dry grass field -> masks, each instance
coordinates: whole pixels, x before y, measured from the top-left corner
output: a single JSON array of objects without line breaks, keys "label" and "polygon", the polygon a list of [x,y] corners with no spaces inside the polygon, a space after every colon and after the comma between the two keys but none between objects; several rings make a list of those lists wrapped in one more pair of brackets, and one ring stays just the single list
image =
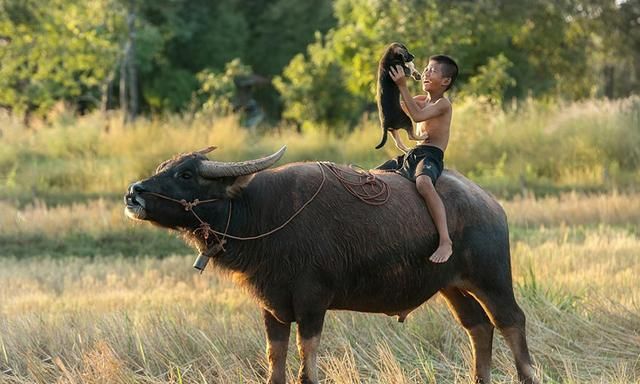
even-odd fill
[{"label": "dry grass field", "polygon": [[[116,115],[109,119],[97,113],[79,117],[65,110],[28,130],[9,115],[0,118],[0,383],[86,384],[91,383],[264,383],[265,374],[265,339],[257,305],[225,278],[211,269],[200,275],[191,267],[195,253],[166,231],[125,220],[119,199],[130,182],[149,175],[158,163],[174,154],[219,144],[212,158],[220,161],[241,160],[265,155],[285,144],[289,147],[283,162],[325,160],[371,167],[398,153],[388,144],[383,151],[372,150],[380,136],[377,120],[365,117],[354,129],[342,135],[307,126],[301,133],[285,125],[248,131],[234,118],[171,116],[140,120],[123,127]],[[587,100],[573,103],[527,100],[504,109],[472,99],[456,101],[451,144],[447,152],[447,166],[458,170],[502,198],[510,220],[513,274],[517,297],[526,314],[530,347],[542,383],[640,383],[640,193],[640,98],[635,96],[620,100]],[[330,311],[326,320],[319,361],[323,383],[468,383],[471,351],[467,338],[438,295],[409,316],[404,325],[385,315]],[[494,343],[493,382],[512,383],[516,371],[503,340],[498,335]],[[289,357],[289,379],[293,381],[299,363],[292,338]]]},{"label": "dry grass field", "polygon": [[[32,255],[19,257],[2,255],[0,273],[0,369],[0,383],[262,383],[265,377],[264,336],[259,312],[252,299],[213,269],[201,275],[191,268],[194,254],[187,249],[167,257],[154,257],[152,244],[148,253],[133,257],[105,253],[92,257]],[[531,349],[542,383],[640,383],[640,241],[637,224],[640,220],[640,196],[623,194],[583,195],[575,193],[537,199],[530,196],[503,202],[512,224],[512,256],[516,295],[528,318],[527,329]],[[323,383],[467,383],[471,353],[467,338],[448,311],[443,300],[437,296],[410,315],[404,325],[384,315],[343,312],[328,313],[319,361]],[[97,200],[65,206],[48,206],[42,202],[21,207],[6,203],[0,205],[0,231],[6,238],[34,235],[62,239],[75,231],[92,233],[95,238],[116,231],[153,231],[170,238],[164,231],[130,223],[123,218],[120,203]],[[501,336],[494,341],[493,382],[512,383],[516,374],[511,357]],[[289,357],[289,379],[293,381],[299,362],[292,339]]]}]

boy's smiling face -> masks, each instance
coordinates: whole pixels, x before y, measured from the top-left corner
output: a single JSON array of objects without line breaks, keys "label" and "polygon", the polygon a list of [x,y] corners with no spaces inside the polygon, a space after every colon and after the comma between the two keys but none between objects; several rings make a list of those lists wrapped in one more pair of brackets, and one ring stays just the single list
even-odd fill
[{"label": "boy's smiling face", "polygon": [[424,70],[422,74],[422,87],[425,92],[443,92],[451,82],[451,77],[444,77],[442,69],[443,65],[435,61],[431,60],[427,66]]}]

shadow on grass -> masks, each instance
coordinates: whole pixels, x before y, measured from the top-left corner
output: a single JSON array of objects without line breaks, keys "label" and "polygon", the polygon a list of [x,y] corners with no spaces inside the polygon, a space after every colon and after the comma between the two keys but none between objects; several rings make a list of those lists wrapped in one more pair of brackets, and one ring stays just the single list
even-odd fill
[{"label": "shadow on grass", "polygon": [[29,257],[36,255],[56,257],[75,256],[122,255],[127,256],[149,255],[157,257],[162,257],[174,254],[189,254],[195,252],[187,247],[181,239],[163,232],[141,231],[122,231],[96,235],[82,233],[70,234],[64,237],[54,238],[36,235],[19,237],[11,236],[0,236],[0,256]]}]

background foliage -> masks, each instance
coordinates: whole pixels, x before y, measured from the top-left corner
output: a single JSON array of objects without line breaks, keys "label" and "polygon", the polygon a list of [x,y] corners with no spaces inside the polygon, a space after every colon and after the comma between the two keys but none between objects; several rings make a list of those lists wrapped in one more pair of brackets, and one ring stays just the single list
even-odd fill
[{"label": "background foliage", "polygon": [[[446,53],[456,58],[462,70],[453,92],[454,116],[446,163],[498,196],[509,217],[514,291],[527,316],[529,343],[542,383],[640,383],[640,291],[638,262],[640,209],[640,0],[320,0],[310,1],[284,0],[0,0],[0,383],[165,383],[170,382],[263,383],[266,375],[264,335],[257,307],[248,296],[210,270],[199,276],[191,268],[193,252],[179,239],[149,225],[136,225],[122,215],[122,195],[130,182],[148,176],[159,162],[178,153],[218,144],[210,158],[235,161],[263,156],[285,144],[289,147],[282,162],[326,160],[372,167],[398,153],[390,146],[374,151],[380,135],[374,103],[376,65],[385,44],[401,40],[415,53],[420,68],[431,54]],[[319,358],[321,379],[337,383],[467,383],[472,354],[465,334],[437,295],[402,324],[382,315],[340,312],[328,314]],[[516,374],[507,346],[496,334],[492,375],[495,383],[512,383]],[[237,77],[262,79],[249,93],[269,118],[251,118],[238,107]],[[292,382],[298,364],[292,337],[287,376]],[[247,121],[262,121],[247,130]]]},{"label": "background foliage", "polygon": [[[221,161],[235,161],[264,156],[286,144],[288,149],[281,163],[323,160],[357,164],[368,169],[397,154],[397,150],[389,145],[378,151],[373,149],[379,139],[379,126],[376,118],[360,120],[351,132],[338,134],[324,129],[308,129],[298,132],[293,126],[282,123],[270,130],[256,135],[239,124],[238,116],[216,118],[204,112],[193,116],[171,116],[161,120],[141,119],[125,126],[117,114],[109,119],[110,130],[105,133],[103,116],[99,113],[78,117],[66,112],[51,119],[50,128],[25,131],[22,124],[10,118],[0,118],[3,134],[0,144],[0,198],[29,200],[42,199],[57,203],[98,196],[121,198],[129,183],[149,176],[160,162],[182,152],[188,152],[211,145],[220,147],[209,157]],[[634,96],[618,100],[590,100],[568,103],[529,99],[508,110],[484,100],[469,97],[457,103],[446,160],[447,167],[457,170],[497,195],[506,198],[519,194],[547,194],[570,190],[595,191],[636,191],[640,181],[640,97]]]},{"label": "background foliage", "polygon": [[[559,97],[568,101],[596,96],[623,97],[638,91],[640,84],[640,0],[535,0],[524,3],[500,0],[463,1],[417,0],[323,0],[310,2],[288,0],[244,1],[237,0],[203,1],[94,0],[90,2],[1,0],[0,5],[0,105],[28,121],[32,113],[44,116],[60,100],[83,112],[100,107],[101,101],[105,108],[123,107],[118,90],[128,85],[140,99],[140,109],[149,113],[185,112],[193,108],[193,95],[204,85],[199,73],[224,74],[226,64],[237,59],[261,76],[275,79],[274,84],[257,89],[257,98],[274,122],[282,117],[299,123],[316,123],[341,133],[352,128],[364,111],[372,111],[376,63],[385,45],[392,41],[402,41],[416,54],[418,66],[424,65],[427,57],[435,53],[449,53],[461,64],[458,95],[486,96],[495,103],[528,97]],[[135,81],[121,75],[128,45],[134,44],[132,66],[138,75]]]}]

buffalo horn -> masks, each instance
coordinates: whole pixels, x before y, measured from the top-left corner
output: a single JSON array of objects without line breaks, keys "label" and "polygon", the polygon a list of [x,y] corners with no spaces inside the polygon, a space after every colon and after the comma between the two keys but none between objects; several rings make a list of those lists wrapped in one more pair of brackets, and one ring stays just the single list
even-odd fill
[{"label": "buffalo horn", "polygon": [[201,176],[207,178],[232,177],[246,175],[261,171],[268,168],[277,162],[282,156],[286,150],[286,146],[284,146],[273,154],[263,158],[239,162],[220,162],[205,160],[200,166],[200,171]]},{"label": "buffalo horn", "polygon": [[214,146],[210,146],[195,152],[197,152],[204,155],[216,149],[218,147]]}]

